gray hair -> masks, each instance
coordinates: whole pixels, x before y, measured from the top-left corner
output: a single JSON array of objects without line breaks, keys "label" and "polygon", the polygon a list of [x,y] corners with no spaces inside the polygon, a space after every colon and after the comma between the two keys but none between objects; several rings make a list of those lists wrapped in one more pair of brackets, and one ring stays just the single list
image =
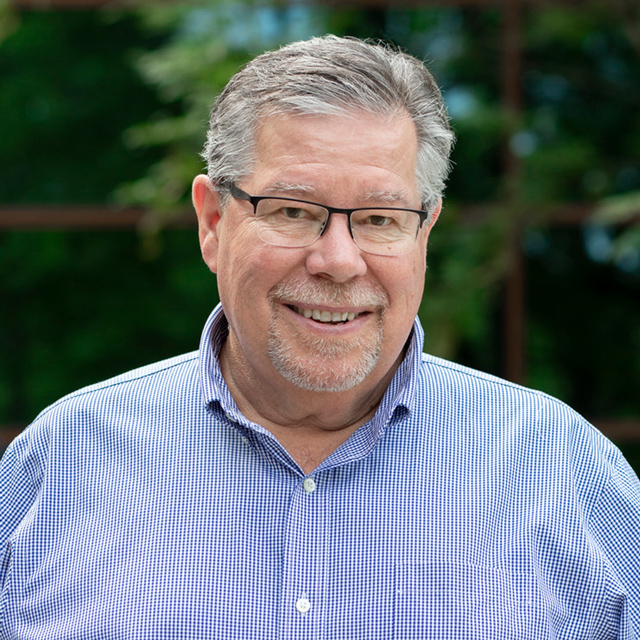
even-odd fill
[{"label": "gray hair", "polygon": [[207,138],[203,153],[212,182],[222,188],[228,183],[237,182],[251,175],[255,160],[255,134],[261,120],[274,115],[349,115],[361,111],[383,116],[409,114],[415,124],[419,146],[416,170],[416,179],[424,208],[431,213],[442,196],[450,166],[449,156],[454,140],[445,106],[439,89],[433,77],[420,60],[385,45],[328,35],[294,43],[258,56],[233,76],[213,106]]}]

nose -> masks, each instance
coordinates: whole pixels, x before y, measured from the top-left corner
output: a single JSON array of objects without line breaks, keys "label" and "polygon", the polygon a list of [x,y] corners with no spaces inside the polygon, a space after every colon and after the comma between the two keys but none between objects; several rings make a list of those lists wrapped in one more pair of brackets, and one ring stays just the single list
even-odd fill
[{"label": "nose", "polygon": [[336,282],[345,282],[353,278],[364,275],[367,269],[367,265],[360,250],[355,243],[350,233],[347,215],[332,215],[323,234],[310,246],[306,261],[307,271],[313,275],[323,276]]}]

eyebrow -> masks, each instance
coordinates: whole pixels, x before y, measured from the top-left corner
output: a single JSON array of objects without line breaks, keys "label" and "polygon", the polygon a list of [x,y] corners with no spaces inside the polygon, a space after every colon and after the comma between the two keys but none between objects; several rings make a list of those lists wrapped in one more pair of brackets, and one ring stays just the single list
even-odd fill
[{"label": "eyebrow", "polygon": [[404,191],[375,190],[377,191],[368,191],[362,200],[368,202],[374,201],[377,202],[382,202],[387,204],[408,203],[408,194]]},{"label": "eyebrow", "polygon": [[297,195],[312,196],[315,191],[312,186],[299,183],[288,183],[279,181],[270,184],[261,191],[266,195],[277,194]]},{"label": "eyebrow", "polygon": [[[266,186],[263,190],[263,195],[280,194],[284,194],[307,198],[317,198],[316,189],[311,185],[299,183],[290,183],[279,181]],[[396,204],[400,203],[406,206],[409,200],[408,195],[404,190],[397,191],[383,190],[373,190],[362,192],[357,201],[367,203],[372,202],[390,204]]]}]

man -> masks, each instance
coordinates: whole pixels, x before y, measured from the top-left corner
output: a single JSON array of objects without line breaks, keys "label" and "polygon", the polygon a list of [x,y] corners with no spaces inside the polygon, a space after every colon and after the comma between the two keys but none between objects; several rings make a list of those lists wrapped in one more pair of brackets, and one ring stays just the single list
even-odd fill
[{"label": "man", "polygon": [[640,638],[640,485],[619,452],[576,413],[551,397],[421,353],[423,332],[415,318],[423,288],[428,236],[439,214],[452,137],[440,93],[422,63],[406,55],[356,40],[328,37],[295,44],[257,58],[233,78],[213,108],[206,151],[209,175],[196,177],[192,190],[204,260],[217,277],[221,303],[206,323],[199,352],[161,362],[76,392],[47,409],[7,450],[2,470],[0,638],[324,638],[328,639],[455,638]]}]

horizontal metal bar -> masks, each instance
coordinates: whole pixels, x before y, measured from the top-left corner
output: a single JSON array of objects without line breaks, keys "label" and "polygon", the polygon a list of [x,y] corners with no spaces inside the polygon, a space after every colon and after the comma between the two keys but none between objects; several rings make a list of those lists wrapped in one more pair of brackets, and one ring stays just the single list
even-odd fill
[{"label": "horizontal metal bar", "polygon": [[[144,225],[148,218],[144,210],[136,208],[114,208],[96,205],[98,206],[82,206],[56,207],[38,206],[0,207],[0,230],[19,229],[43,230],[62,229],[130,229]],[[176,217],[172,217],[166,221],[166,226],[175,227],[196,226],[196,217],[194,212],[185,212]]]},{"label": "horizontal metal bar", "polygon": [[[47,230],[54,229],[126,229],[135,228],[152,221],[151,216],[145,210],[137,208],[116,208],[98,205],[82,206],[0,206],[0,230],[19,229]],[[588,221],[595,209],[594,205],[566,204],[537,209],[529,221],[530,225],[547,226],[579,226]],[[504,209],[505,203],[496,202],[485,204],[460,204],[463,220],[471,224],[484,219],[492,214],[497,209]],[[168,227],[195,227],[197,222],[195,213],[186,210],[177,216],[167,217],[163,224]],[[629,219],[620,225],[631,224],[634,220]],[[635,220],[640,220],[640,209],[635,216]]]}]

